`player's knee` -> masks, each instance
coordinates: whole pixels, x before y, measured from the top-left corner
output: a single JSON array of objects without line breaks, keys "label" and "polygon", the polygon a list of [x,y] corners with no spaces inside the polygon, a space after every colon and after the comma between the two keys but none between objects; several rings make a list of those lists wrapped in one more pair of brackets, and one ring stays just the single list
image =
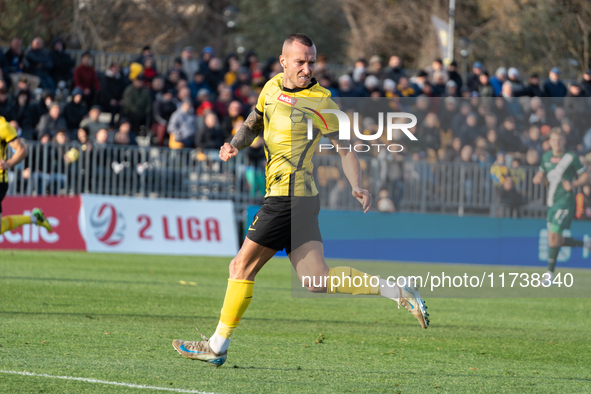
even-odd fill
[{"label": "player's knee", "polygon": [[237,256],[237,257],[233,258],[231,261],[229,268],[230,277],[235,278],[238,276],[241,276],[241,274],[244,274],[246,265],[244,263],[243,259]]},{"label": "player's knee", "polygon": [[327,275],[320,275],[308,276],[304,275],[301,279],[303,288],[304,287],[309,291],[313,293],[326,293],[327,289],[326,285],[327,285],[326,281],[328,277]]}]

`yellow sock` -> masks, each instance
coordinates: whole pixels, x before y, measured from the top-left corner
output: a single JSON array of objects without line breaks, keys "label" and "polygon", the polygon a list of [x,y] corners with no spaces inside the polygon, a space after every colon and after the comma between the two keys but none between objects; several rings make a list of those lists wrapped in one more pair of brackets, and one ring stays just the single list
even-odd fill
[{"label": "yellow sock", "polygon": [[31,217],[26,215],[12,215],[10,216],[2,217],[1,223],[0,234],[4,233],[4,232],[12,230],[26,224],[31,224]]},{"label": "yellow sock", "polygon": [[329,269],[329,276],[327,284],[327,292],[332,294],[337,293],[357,295],[380,295],[379,276],[369,275],[353,268],[349,267],[335,267]]},{"label": "yellow sock", "polygon": [[221,312],[220,320],[215,333],[224,338],[229,339],[231,338],[242,316],[250,304],[253,295],[254,281],[229,279],[223,306]]}]

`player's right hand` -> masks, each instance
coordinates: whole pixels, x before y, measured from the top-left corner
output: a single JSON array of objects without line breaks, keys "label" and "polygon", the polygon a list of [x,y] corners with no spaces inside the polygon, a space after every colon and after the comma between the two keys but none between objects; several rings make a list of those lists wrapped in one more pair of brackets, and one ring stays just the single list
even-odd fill
[{"label": "player's right hand", "polygon": [[220,148],[220,152],[219,155],[220,159],[226,162],[227,161],[231,158],[235,157],[238,154],[239,150],[229,143],[224,143],[224,145]]}]

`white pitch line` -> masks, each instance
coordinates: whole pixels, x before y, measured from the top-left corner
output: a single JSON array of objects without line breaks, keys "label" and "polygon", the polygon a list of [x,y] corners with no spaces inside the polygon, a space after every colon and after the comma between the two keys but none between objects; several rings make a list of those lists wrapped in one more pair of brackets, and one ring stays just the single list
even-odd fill
[{"label": "white pitch line", "polygon": [[203,394],[217,394],[215,393],[184,389],[170,388],[154,386],[149,386],[136,384],[126,383],[107,381],[95,379],[77,377],[63,376],[57,376],[45,374],[41,374],[26,372],[12,371],[4,370],[0,370],[0,373],[12,374],[17,375],[39,377],[53,378],[66,380],[81,381],[89,383],[94,383],[128,387],[132,388],[156,390],[174,392],[184,393]]}]

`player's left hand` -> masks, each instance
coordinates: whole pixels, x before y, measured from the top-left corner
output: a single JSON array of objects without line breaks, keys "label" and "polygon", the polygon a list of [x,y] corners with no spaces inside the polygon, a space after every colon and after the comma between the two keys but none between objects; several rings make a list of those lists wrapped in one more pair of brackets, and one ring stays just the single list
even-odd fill
[{"label": "player's left hand", "polygon": [[568,192],[572,190],[572,184],[567,180],[563,180],[562,183],[563,188]]},{"label": "player's left hand", "polygon": [[0,169],[4,170],[8,170],[10,169],[10,165],[5,161],[0,159]]},{"label": "player's left hand", "polygon": [[355,188],[352,192],[352,195],[362,204],[364,212],[365,213],[370,209],[372,200],[371,195],[367,190],[359,188]]}]

